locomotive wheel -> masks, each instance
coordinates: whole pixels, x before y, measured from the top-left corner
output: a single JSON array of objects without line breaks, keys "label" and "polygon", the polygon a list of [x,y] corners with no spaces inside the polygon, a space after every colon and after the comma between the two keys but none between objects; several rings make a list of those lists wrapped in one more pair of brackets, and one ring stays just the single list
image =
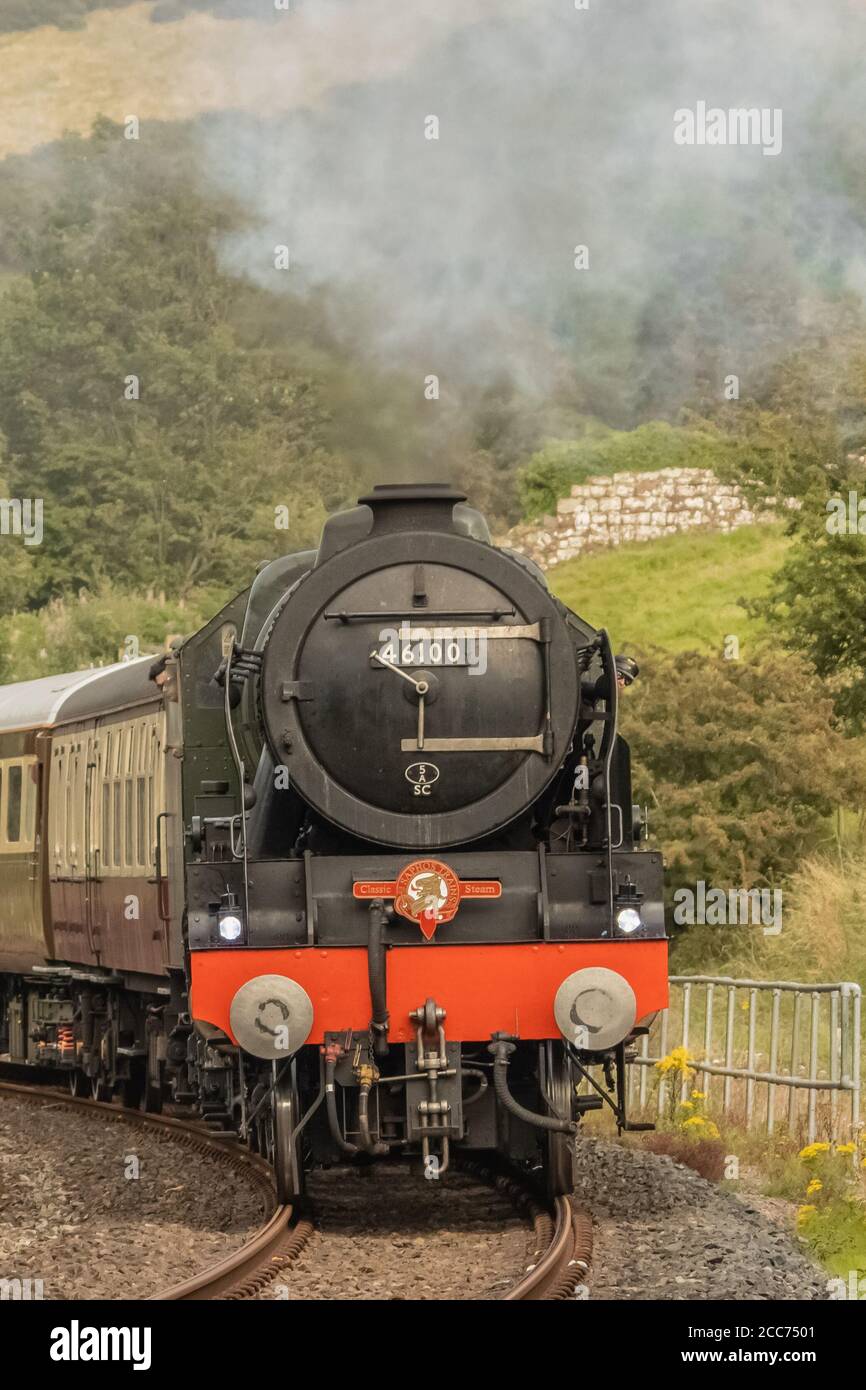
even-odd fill
[{"label": "locomotive wheel", "polygon": [[136,1063],[130,1075],[121,1082],[120,1093],[124,1107],[130,1109],[136,1109],[146,1113],[159,1113],[162,1108],[161,1088],[154,1084],[144,1064]]},{"label": "locomotive wheel", "polygon": [[[548,1110],[562,1118],[573,1118],[574,1081],[570,1062],[561,1043],[549,1041],[542,1045],[544,1088]],[[571,1194],[574,1188],[574,1136],[547,1132],[544,1137],[544,1165],[547,1195],[551,1198]]]},{"label": "locomotive wheel", "polygon": [[120,1084],[119,1092],[123,1106],[128,1109],[142,1109],[143,1084],[140,1075],[134,1074],[123,1079]]},{"label": "locomotive wheel", "polygon": [[92,1078],[91,1083],[91,1094],[93,1100],[105,1103],[110,1101],[112,1097],[112,1088],[101,1076],[97,1075]]},{"label": "locomotive wheel", "polygon": [[293,1204],[303,1196],[304,1188],[303,1160],[293,1135],[299,1119],[299,1100],[293,1067],[280,1078],[274,1089],[272,1100],[273,1149],[272,1160],[276,1178],[277,1200],[282,1204]]},{"label": "locomotive wheel", "polygon": [[157,1114],[161,1113],[163,1106],[162,1086],[154,1082],[152,1077],[148,1071],[145,1077],[142,1088],[140,1103],[140,1108],[143,1112]]}]

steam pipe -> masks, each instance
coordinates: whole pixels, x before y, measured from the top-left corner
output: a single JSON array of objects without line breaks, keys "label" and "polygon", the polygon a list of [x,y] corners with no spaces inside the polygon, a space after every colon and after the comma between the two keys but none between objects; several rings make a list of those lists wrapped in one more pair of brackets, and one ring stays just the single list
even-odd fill
[{"label": "steam pipe", "polygon": [[376,898],[371,901],[369,907],[368,951],[368,975],[372,1009],[371,1028],[374,1056],[381,1057],[387,1055],[389,1020],[387,1005],[386,967],[383,934],[387,918],[383,900]]}]

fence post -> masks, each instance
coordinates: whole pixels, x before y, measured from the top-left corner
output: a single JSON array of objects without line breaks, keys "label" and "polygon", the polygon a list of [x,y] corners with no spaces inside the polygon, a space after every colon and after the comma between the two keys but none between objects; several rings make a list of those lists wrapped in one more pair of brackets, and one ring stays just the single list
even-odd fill
[{"label": "fence post", "polygon": [[[790,1075],[793,1079],[796,1075],[799,1065],[799,1040],[801,1013],[801,995],[798,991],[794,997]],[[795,1087],[789,1087],[788,1123],[789,1131],[793,1134],[797,1112],[797,1092]]]},{"label": "fence post", "polygon": [[[689,1041],[691,994],[692,986],[690,982],[686,982],[683,987],[683,1013],[682,1036],[682,1046],[687,1052]],[[687,1072],[684,1068],[681,1076],[680,1089],[680,1102],[685,1101],[688,1084]]]},{"label": "fence post", "polygon": [[[715,985],[710,981],[706,986],[706,1003],[704,1041],[704,1054],[706,1062],[712,1062],[712,1041],[713,1007]],[[702,1074],[702,1082],[701,1089],[704,1090],[707,1098],[706,1107],[709,1111],[711,1099],[711,1091],[712,1075],[707,1072]]]},{"label": "fence post", "polygon": [[[669,1010],[665,1009],[662,1014],[662,1018],[660,1042],[660,1058],[667,1056],[668,1023]],[[666,1088],[666,1081],[664,1075],[660,1073],[657,1097],[657,1113],[660,1117],[663,1113]]]},{"label": "fence post", "polygon": [[[770,1046],[769,1073],[777,1076],[779,1043],[779,1035],[781,992],[780,988],[774,988],[773,993]],[[775,1120],[774,1110],[775,1106],[775,1094],[776,1086],[772,1083],[768,1083],[767,1098],[767,1135],[771,1134],[774,1130]]]},{"label": "fence post", "polygon": [[854,1088],[852,1092],[852,1131],[856,1139],[860,1125],[861,1054],[861,991],[859,985],[854,985],[853,990],[853,1057],[852,1064]]},{"label": "fence post", "polygon": [[[749,992],[748,1058],[747,1063],[748,1070],[754,1072],[755,1061],[756,1022],[758,991],[752,988]],[[751,1123],[754,1107],[755,1079],[751,1077],[747,1080],[746,1095],[746,1113],[747,1127]]]},{"label": "fence post", "polygon": [[[818,1078],[818,1052],[820,1013],[820,995],[813,990],[811,999],[809,1074],[809,1079],[816,1082]],[[813,1086],[809,1089],[808,1102],[808,1143],[814,1142],[816,1135],[816,1115],[817,1091]]]},{"label": "fence post", "polygon": [[[754,1125],[758,1082],[767,1087],[766,1133],[772,1135],[776,1124],[776,1104],[778,1088],[788,1088],[787,1117],[792,1137],[796,1135],[801,1114],[806,1122],[809,1142],[815,1142],[818,1124],[818,1092],[830,1091],[830,1136],[840,1137],[839,1093],[850,1094],[850,1131],[856,1141],[861,1127],[862,989],[856,982],[806,983],[700,976],[672,976],[671,984],[683,988],[682,1045],[687,1048],[692,1027],[694,985],[705,986],[704,1055],[695,1065],[708,1098],[712,1075],[724,1078],[723,1111],[730,1113],[737,1081],[737,1101],[744,1094],[747,1124]],[[758,1035],[758,1012],[763,992],[772,993],[768,1065],[759,1065],[758,1040],[766,1045],[763,1031]],[[640,1082],[641,1107],[648,1100],[649,1070],[657,1061],[652,1040],[644,1035],[639,1056],[633,1056],[632,1064],[644,1067]],[[658,1075],[657,1114],[663,1115],[669,1098],[684,1097],[687,1080]],[[727,990],[724,1036],[718,1048],[714,1043],[714,987]],[[748,1038],[737,1044],[737,997],[740,990],[748,992]],[[659,1017],[660,1056],[666,1056],[670,1047],[670,1018],[680,1016],[665,1009]],[[790,1018],[791,1036],[782,1037],[782,1000],[785,993],[793,996]],[[807,996],[810,1002],[808,1045],[803,1040],[803,1008]],[[826,1020],[829,1031],[825,1068],[823,1032]],[[790,1069],[780,1062],[780,1055],[790,1051]],[[829,1008],[824,1012],[821,996],[829,995]],[[808,1092],[804,1104],[797,1095],[800,1091]],[[629,1079],[629,1095],[634,1093],[633,1077]]]},{"label": "fence post", "polygon": [[[733,983],[728,988],[727,1012],[726,1019],[725,1061],[725,1067],[731,1069],[733,1061],[733,1049],[735,1018],[736,994],[736,987]],[[725,1114],[729,1110],[732,1090],[732,1078],[727,1074],[724,1079],[723,1096],[723,1107]]]},{"label": "fence post", "polygon": [[[830,1080],[837,1083],[840,1079],[840,1060],[839,1049],[841,1045],[841,1031],[839,1022],[840,1006],[840,994],[837,990],[830,995]],[[835,1089],[830,1092],[831,1128],[835,1135],[838,1107],[838,1093]]]}]

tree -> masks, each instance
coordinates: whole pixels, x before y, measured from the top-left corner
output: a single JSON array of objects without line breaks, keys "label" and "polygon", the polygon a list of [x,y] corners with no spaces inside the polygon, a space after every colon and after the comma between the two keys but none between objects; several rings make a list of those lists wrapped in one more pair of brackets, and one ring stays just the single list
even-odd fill
[{"label": "tree", "polygon": [[[821,328],[807,347],[794,352],[777,365],[764,401],[746,403],[743,409],[722,423],[731,446],[720,462],[720,475],[736,483],[757,505],[774,506],[795,540],[768,596],[747,606],[770,622],[787,648],[804,653],[834,693],[836,711],[858,730],[866,724],[866,628],[861,619],[866,573],[866,517],[866,317],[846,300],[825,310]],[[831,513],[837,509],[843,513],[842,526],[831,525]]]},{"label": "tree", "polygon": [[723,459],[732,447],[728,440],[713,427],[677,428],[663,421],[653,420],[631,431],[614,431],[591,419],[584,422],[584,432],[580,437],[566,440],[548,440],[542,449],[533,454],[518,476],[518,487],[525,517],[532,518],[555,512],[557,499],[568,495],[572,485],[581,483],[591,476],[608,476],[617,472],[641,472],[672,468],[708,468],[720,471]]},{"label": "tree", "polygon": [[[44,543],[33,550],[16,596],[18,606],[109,579],[186,594],[194,584],[235,582],[262,558],[315,541],[326,513],[352,499],[353,472],[324,440],[328,416],[313,379],[274,344],[241,330],[237,317],[259,293],[221,270],[213,247],[214,231],[229,225],[234,212],[189,189],[180,154],[164,147],[145,155],[107,122],[100,122],[90,142],[72,136],[62,143],[58,174],[12,229],[13,256],[28,269],[0,298],[0,428],[5,436],[7,482],[12,496],[44,499]],[[276,527],[277,508],[288,508],[289,529]],[[39,197],[57,195],[51,210],[39,204]],[[11,189],[0,185],[0,201],[8,206]],[[30,231],[43,222],[41,239]]]},{"label": "tree", "polygon": [[708,887],[751,888],[780,882],[807,853],[829,837],[828,819],[837,807],[866,805],[866,749],[860,741],[846,738],[834,713],[831,695],[805,659],[783,651],[765,651],[752,662],[728,661],[703,654],[651,655],[636,685],[622,701],[624,730],[634,750],[636,800],[648,803],[653,837],[664,850],[669,887],[690,886],[703,879]]}]

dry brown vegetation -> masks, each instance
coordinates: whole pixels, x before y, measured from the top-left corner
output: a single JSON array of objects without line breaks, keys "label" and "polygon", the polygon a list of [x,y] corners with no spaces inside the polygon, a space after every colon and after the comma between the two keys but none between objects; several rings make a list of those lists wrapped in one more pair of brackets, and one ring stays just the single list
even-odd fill
[{"label": "dry brown vegetation", "polygon": [[317,103],[332,88],[344,83],[384,78],[411,65],[420,50],[441,37],[442,31],[469,23],[495,8],[492,0],[440,0],[433,21],[418,24],[412,6],[396,6],[389,0],[358,0],[352,7],[320,15],[316,6],[308,13],[289,14],[283,23],[219,19],[207,13],[192,14],[175,23],[151,23],[152,3],[136,4],[121,10],[96,10],[82,29],[66,31],[49,26],[0,36],[0,156],[27,152],[62,135],[65,130],[87,133],[98,114],[120,121],[132,113],[142,120],[184,120],[208,111],[232,109],[272,115]]}]

